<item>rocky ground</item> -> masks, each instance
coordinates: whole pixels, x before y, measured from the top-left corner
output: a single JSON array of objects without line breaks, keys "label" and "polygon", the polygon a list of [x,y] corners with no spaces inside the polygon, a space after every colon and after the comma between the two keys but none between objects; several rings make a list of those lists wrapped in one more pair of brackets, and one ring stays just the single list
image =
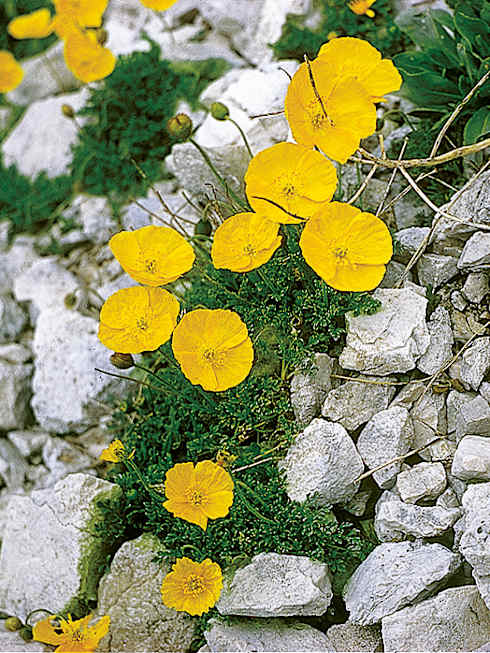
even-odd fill
[{"label": "rocky ground", "polygon": [[[490,651],[490,338],[489,334],[490,206],[489,171],[468,175],[467,184],[443,209],[452,219],[430,210],[413,191],[394,202],[387,219],[401,245],[376,296],[382,307],[375,315],[349,318],[346,344],[337,360],[319,351],[315,376],[296,375],[290,391],[295,414],[303,429],[282,463],[291,500],[300,501],[313,494],[320,504],[339,504],[358,517],[375,501],[375,531],[381,543],[358,568],[343,591],[349,619],[322,632],[302,619],[327,613],[333,596],[327,565],[297,556],[260,554],[228,580],[217,609],[231,620],[211,622],[202,651]],[[67,210],[79,227],[63,235],[54,225],[51,236],[18,236],[8,245],[8,221],[0,222],[0,538],[0,610],[23,617],[40,606],[54,612],[75,604],[81,594],[98,600],[98,613],[111,615],[111,631],[99,647],[105,651],[185,651],[193,639],[194,620],[163,607],[158,589],[167,570],[152,562],[159,542],[147,534],[120,547],[100,584],[96,571],[111,545],[93,529],[95,500],[117,501],[120,489],[98,477],[100,451],[112,438],[107,430],[112,398],[126,396],[127,385],[93,370],[107,367],[107,350],[97,341],[98,309],[111,292],[134,283],[120,268],[107,247],[107,239],[119,229],[147,225],[162,208],[152,194],[124,208],[119,224],[113,220],[106,197],[79,196]],[[108,15],[109,46],[117,55],[149,47],[139,34],[143,28],[162,46],[163,57],[189,59],[221,56],[234,65],[230,72],[203,91],[202,104],[223,100],[245,132],[254,152],[289,138],[285,116],[251,117],[281,110],[294,61],[274,61],[268,44],[277,40],[287,13],[308,13],[310,0],[245,0],[233,9],[218,0],[180,0],[165,16],[169,30],[137,2],[121,0],[113,4]],[[3,159],[31,177],[44,170],[52,178],[67,171],[77,127],[61,114],[61,105],[83,106],[87,94],[65,70],[59,44],[47,53],[69,92],[60,93],[37,56],[27,64],[24,82],[9,97],[28,109],[2,144]],[[193,113],[197,139],[232,185],[239,189],[250,158],[236,129],[202,112]],[[187,143],[175,145],[165,164],[176,178],[157,185],[173,211],[185,205],[187,218],[195,222],[200,217],[185,204],[181,191],[197,196],[215,180],[197,151]],[[363,194],[368,207],[386,206],[406,185],[398,176],[384,198],[391,172],[378,171]],[[45,650],[40,643],[25,644],[15,635],[0,631],[0,651]],[[353,195],[359,185],[355,166],[345,165],[342,178],[346,198]],[[63,255],[43,256],[39,253],[53,235],[63,247]],[[385,141],[401,139],[405,134],[385,121]],[[191,41],[204,22],[211,27],[204,43]],[[180,15],[199,7],[194,22],[181,27]],[[421,381],[408,380],[415,369],[425,375]],[[401,102],[393,96],[384,111]]]}]

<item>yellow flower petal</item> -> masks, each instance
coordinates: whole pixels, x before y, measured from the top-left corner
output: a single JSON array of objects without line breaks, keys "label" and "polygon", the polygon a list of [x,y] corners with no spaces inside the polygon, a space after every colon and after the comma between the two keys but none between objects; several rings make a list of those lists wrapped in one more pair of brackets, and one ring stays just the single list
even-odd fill
[{"label": "yellow flower petal", "polygon": [[100,456],[100,460],[115,463],[120,462],[123,458],[125,452],[125,448],[121,440],[117,439],[110,443],[110,444],[107,448],[103,450]]},{"label": "yellow flower petal", "polygon": [[233,501],[233,482],[229,473],[220,466],[212,461],[200,461],[194,469],[193,463],[179,463],[167,471],[165,483],[165,493],[168,500],[162,505],[175,516],[200,526],[205,530],[207,525],[208,517],[213,519],[226,516]]},{"label": "yellow flower petal", "polygon": [[372,101],[378,101],[384,94],[396,91],[401,87],[402,78],[390,60],[381,58],[381,53],[367,42],[361,39],[350,37],[342,37],[333,40],[323,45],[320,50],[317,61],[321,61],[330,67],[332,73],[344,79],[352,77],[358,81]]},{"label": "yellow flower petal", "polygon": [[122,231],[111,238],[109,245],[113,253],[125,271],[134,279],[140,283],[151,286],[158,286],[171,283],[191,269],[195,259],[195,255],[193,249],[186,239],[174,229],[162,226],[148,226],[132,231]]},{"label": "yellow flower petal", "polygon": [[178,301],[170,293],[163,289],[137,286],[120,290],[109,297],[102,307],[100,314],[100,323],[98,336],[103,344],[114,351],[125,353],[140,353],[144,351],[153,351],[169,339],[177,323],[177,318],[180,308]]},{"label": "yellow flower petal", "polygon": [[22,81],[24,75],[22,67],[18,63],[10,52],[2,50],[0,50],[0,93],[6,93],[16,88]]},{"label": "yellow flower petal", "polygon": [[332,163],[318,152],[307,147],[293,143],[279,143],[260,152],[251,160],[245,178],[247,198],[255,211],[266,216],[268,220],[288,224],[300,223],[316,212],[321,204],[331,200],[336,188],[337,182],[336,170]]},{"label": "yellow flower petal", "polygon": [[179,363],[183,373],[192,383],[201,385],[205,390],[222,391],[235,386],[245,379],[250,371],[253,360],[253,349],[246,326],[237,314],[232,311],[220,309],[213,310],[205,309],[197,309],[186,314],[175,329],[172,340],[172,347],[175,357]]},{"label": "yellow flower petal", "polygon": [[86,34],[78,30],[74,30],[69,32],[65,39],[64,54],[66,64],[75,77],[85,83],[88,83],[102,79],[106,77],[112,73],[116,64],[116,58],[110,50],[102,46],[88,34]]},{"label": "yellow flower petal", "polygon": [[226,219],[218,228],[215,233],[211,253],[212,258],[215,268],[223,268],[238,272],[247,272],[261,266],[269,261],[276,249],[280,246],[281,238],[278,234],[279,225],[267,219],[267,210],[264,215],[248,212],[236,214]]},{"label": "yellow flower petal", "polygon": [[[108,4],[108,0],[53,0],[56,12],[56,15],[60,17],[59,26],[57,26],[57,33],[59,28],[63,31],[62,23],[66,21],[73,22],[80,27],[100,27],[102,21],[102,17]],[[64,35],[58,33],[63,39]]]},{"label": "yellow flower petal", "polygon": [[169,574],[164,578],[161,588],[162,601],[168,607],[174,608],[178,611],[184,611],[192,615],[200,615],[207,611],[217,602],[223,585],[221,569],[218,564],[206,559],[201,564],[184,557],[177,560]]},{"label": "yellow flower petal", "polygon": [[349,204],[334,202],[325,206],[306,223],[300,241],[300,246],[305,260],[326,283],[337,290],[346,291],[364,291],[374,289],[383,278],[386,264],[392,256],[392,243],[391,236],[385,224],[374,215],[362,212]]},{"label": "yellow flower petal", "polygon": [[[296,141],[306,146],[316,145],[328,156],[343,163],[354,153],[358,146],[361,138],[374,133],[376,126],[376,110],[365,90],[353,77],[347,79],[335,76],[330,65],[323,60],[318,59],[309,63],[316,90],[316,94],[306,64],[302,64],[293,77],[287,92],[285,104],[286,116]],[[341,39],[334,39],[331,44]]]},{"label": "yellow flower petal", "polygon": [[[36,623],[33,627],[33,640],[56,646],[63,640],[63,634],[59,632],[56,632],[55,627],[52,622],[57,617],[52,615]],[[60,630],[57,625],[57,630]]]},{"label": "yellow flower petal", "polygon": [[54,23],[48,8],[43,8],[26,15],[19,16],[10,21],[7,27],[7,32],[13,37],[17,39],[36,38],[43,38],[49,36],[54,30]]},{"label": "yellow flower petal", "polygon": [[154,10],[161,11],[165,10],[172,6],[178,0],[140,0],[144,6]]}]

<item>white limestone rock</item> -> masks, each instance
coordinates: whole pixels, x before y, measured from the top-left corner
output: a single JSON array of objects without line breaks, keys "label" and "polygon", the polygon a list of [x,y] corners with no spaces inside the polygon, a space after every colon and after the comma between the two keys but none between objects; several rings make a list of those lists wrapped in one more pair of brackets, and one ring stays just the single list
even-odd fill
[{"label": "white limestone rock", "polygon": [[376,534],[381,542],[399,542],[405,540],[408,536],[421,539],[435,537],[443,534],[460,518],[461,512],[459,508],[446,509],[440,506],[430,506],[426,507],[405,503],[393,492],[385,491],[377,503],[374,524]]},{"label": "white limestone rock", "polygon": [[324,400],[331,387],[331,381],[330,377],[332,373],[334,361],[327,354],[317,353],[314,357],[314,361],[312,367],[308,372],[298,373],[292,377],[290,390],[291,402],[296,419],[301,426],[307,426],[313,418],[317,416]]},{"label": "white limestone rock", "polygon": [[351,438],[342,425],[317,418],[298,436],[279,465],[285,475],[287,492],[290,499],[294,501],[303,502],[310,496],[320,505],[327,505],[347,501],[354,496],[360,485],[353,481],[362,473],[364,466],[362,460]]},{"label": "white limestone rock", "polygon": [[77,89],[83,84],[75,78],[66,65],[64,57],[64,43],[60,41],[51,46],[47,51],[22,62],[24,76],[20,85],[6,95],[7,99],[14,104],[26,106],[38,100]]},{"label": "white limestone rock", "polygon": [[98,593],[98,614],[109,615],[111,619],[109,634],[99,643],[97,651],[103,652],[130,651],[162,653],[179,651],[185,653],[190,650],[190,645],[195,636],[195,620],[185,613],[176,611],[167,607],[162,603],[160,590],[163,579],[171,569],[170,563],[158,564],[153,561],[156,555],[162,548],[161,542],[153,535],[146,533],[134,540],[125,542],[116,553],[112,561],[110,570],[101,580]]},{"label": "white limestone rock", "polygon": [[456,390],[452,390],[448,393],[446,402],[447,406],[447,431],[449,436],[452,439],[457,440],[456,431],[460,414],[464,406],[472,401],[477,395],[474,393],[460,392]]},{"label": "white limestone rock", "polygon": [[27,465],[18,449],[8,440],[0,437],[0,476],[7,487],[9,491],[22,491],[24,481],[27,471]]},{"label": "white limestone rock", "polygon": [[72,157],[71,147],[77,140],[78,127],[73,121],[66,118],[62,113],[61,108],[63,104],[70,104],[76,111],[82,107],[86,101],[88,92],[86,88],[80,91],[36,101],[31,104],[22,118],[2,144],[4,163],[7,167],[15,163],[20,173],[33,178],[43,171],[48,177],[53,178],[67,173]]},{"label": "white limestone rock", "polygon": [[[452,204],[448,210],[446,206],[440,207],[455,217],[464,220],[464,224],[451,219],[442,217],[438,222],[432,245],[433,251],[440,254],[459,257],[469,238],[478,228],[470,223],[477,223],[490,224],[490,172],[487,171],[475,179],[471,180],[451,198]],[[436,215],[433,220],[437,220],[440,216]]]},{"label": "white limestone rock", "polygon": [[336,624],[330,627],[327,631],[327,636],[333,646],[335,651],[354,651],[364,653],[375,653],[383,651],[383,646],[380,627],[377,625],[363,626],[347,621],[346,623]]},{"label": "white limestone rock", "polygon": [[10,248],[0,252],[0,293],[11,293],[13,290],[14,280],[21,274],[30,268],[40,257],[36,252],[34,246],[34,240],[30,237],[21,236],[15,239]]},{"label": "white limestone rock", "polygon": [[322,615],[327,611],[333,596],[328,565],[312,560],[305,556],[285,555],[274,553],[262,553],[253,557],[250,563],[235,572],[232,578],[226,579],[218,602],[216,606],[220,614],[225,615],[260,617],[281,617]]},{"label": "white limestone rock", "polygon": [[460,551],[473,570],[473,575],[486,604],[490,609],[490,482],[470,485],[463,494],[462,501],[464,516],[460,529],[462,532],[458,544]]},{"label": "white limestone rock", "polygon": [[50,473],[43,480],[42,487],[51,487],[69,474],[78,472],[95,473],[91,468],[95,460],[88,456],[77,447],[60,437],[49,437],[42,448],[42,461]]},{"label": "white limestone rock", "polygon": [[363,625],[375,624],[383,618],[410,604],[418,602],[435,592],[446,580],[456,572],[460,565],[460,556],[439,544],[427,544],[407,542],[380,544],[356,570],[345,586],[343,593],[350,621]]},{"label": "white limestone rock", "polygon": [[91,530],[91,525],[97,514],[95,502],[101,499],[117,502],[121,494],[119,487],[95,477],[82,474],[73,474],[59,482],[53,489],[34,491],[30,496],[12,495],[8,507],[7,524],[2,543],[0,559],[0,604],[4,610],[23,619],[33,610],[42,606],[53,614],[60,613],[66,609],[74,611],[79,597],[95,601],[99,577],[97,571],[111,549],[112,542],[107,542],[100,533]]},{"label": "white limestone rock", "polygon": [[451,358],[452,354],[452,347],[454,340],[449,312],[442,306],[438,306],[433,312],[427,324],[430,338],[430,343],[428,349],[418,360],[417,367],[423,374],[431,375],[438,371],[447,360]]},{"label": "white limestone rock", "polygon": [[413,422],[414,430],[413,448],[419,448],[426,444],[433,441],[441,434],[442,438],[421,450],[418,454],[423,460],[435,462],[436,461],[446,461],[452,458],[455,448],[454,444],[444,437],[447,430],[447,424],[445,400],[444,394],[435,393],[432,390],[421,395],[414,403],[410,411]]},{"label": "white limestone rock", "polygon": [[456,442],[466,435],[490,435],[490,404],[480,394],[469,401],[465,401],[461,406],[459,411],[456,416]]},{"label": "white limestone rock", "polygon": [[371,419],[375,414],[386,409],[395,393],[395,386],[388,384],[394,380],[390,378],[381,380],[377,377],[359,375],[359,381],[348,381],[329,392],[322,407],[322,416],[334,422],[339,422],[349,431],[354,430]]},{"label": "white limestone rock", "polygon": [[467,277],[461,291],[467,300],[473,303],[478,304],[483,301],[483,300],[489,291],[489,275],[483,272],[471,272]]},{"label": "white limestone rock", "polygon": [[416,605],[406,607],[382,619],[382,632],[385,651],[474,651],[488,640],[490,632],[490,614],[474,585],[446,589],[436,595]]},{"label": "white limestone rock", "polygon": [[378,289],[372,295],[381,302],[381,307],[376,314],[356,316],[347,313],[347,332],[346,345],[338,360],[343,368],[357,370],[368,374],[387,375],[393,372],[400,373],[414,368],[420,356],[426,352],[431,340],[425,319],[427,300],[411,289]]},{"label": "white limestone rock", "polygon": [[[406,453],[410,450],[414,434],[412,421],[408,411],[400,406],[394,406],[378,413],[369,421],[360,433],[357,443],[357,448],[362,458],[369,469],[374,469],[390,460]],[[372,477],[381,488],[388,489],[392,487],[401,468],[401,463],[395,462],[375,472]]]},{"label": "white limestone rock", "polygon": [[475,340],[461,356],[461,366],[460,370],[462,383],[467,383],[473,390],[478,391],[480,385],[483,379],[490,369],[490,337],[480,337]]},{"label": "white limestone rock", "polygon": [[106,399],[110,396],[122,396],[128,391],[128,382],[121,381],[94,371],[94,368],[106,368],[109,352],[97,339],[98,324],[96,320],[64,309],[43,310],[38,319],[33,344],[34,353],[36,357],[34,374],[32,407],[38,422],[42,428],[55,433],[82,432],[96,423],[102,414],[102,410],[98,402]]},{"label": "white limestone rock", "polygon": [[431,287],[435,289],[447,282],[458,274],[458,260],[454,257],[437,254],[432,254],[423,254],[420,258],[417,265],[417,272],[420,284],[425,287]]},{"label": "white limestone rock", "polygon": [[394,234],[394,238],[399,244],[399,251],[395,256],[396,260],[406,264],[415,253],[430,231],[430,227],[409,227],[398,231]]},{"label": "white limestone rock", "polygon": [[39,430],[16,430],[14,431],[10,431],[7,435],[10,441],[25,459],[29,459],[32,455],[41,453],[43,447],[50,436],[46,432]]},{"label": "white limestone rock", "polygon": [[79,289],[79,283],[75,276],[58,262],[55,256],[41,258],[14,280],[14,293],[18,302],[32,302],[31,318],[34,324],[41,311],[53,309],[61,309],[65,307],[65,297]]},{"label": "white limestone rock", "polygon": [[22,307],[17,304],[10,295],[0,295],[0,344],[12,342],[16,340],[23,330],[27,323],[27,317],[25,312]]},{"label": "white limestone rock", "polygon": [[15,343],[8,343],[10,344],[0,345],[0,360],[13,364],[22,364],[32,360],[32,353],[29,348],[21,344]]},{"label": "white limestone rock", "polygon": [[466,243],[459,259],[457,265],[460,270],[466,270],[477,271],[490,270],[490,232],[478,231],[472,235]]},{"label": "white limestone rock", "polygon": [[205,638],[210,650],[214,653],[220,653],[239,652],[248,653],[252,651],[259,653],[282,652],[307,652],[316,653],[320,652],[332,653],[334,650],[327,636],[322,632],[306,624],[296,621],[277,619],[234,619],[225,623],[218,620],[212,620],[204,634]]},{"label": "white limestone rock", "polygon": [[20,636],[18,631],[14,632],[7,631],[3,625],[0,628],[0,650],[10,653],[33,653],[46,652],[47,650],[46,645],[36,641],[25,642]]},{"label": "white limestone rock", "polygon": [[64,214],[65,218],[73,220],[80,225],[82,233],[85,238],[95,244],[100,245],[106,244],[114,234],[121,230],[117,222],[114,218],[112,209],[107,197],[102,197],[83,195],[78,195]]},{"label": "white limestone rock", "polygon": [[455,454],[451,469],[451,473],[456,477],[465,481],[490,481],[490,438],[479,436],[467,435],[461,439]]},{"label": "white limestone rock", "polygon": [[32,364],[13,364],[0,360],[0,430],[6,431],[23,428],[27,422],[30,416],[29,401],[31,394],[30,380],[33,368]]},{"label": "white limestone rock", "polygon": [[444,490],[447,482],[445,469],[442,463],[438,462],[434,463],[422,462],[398,474],[396,482],[396,488],[402,500],[407,503],[416,503],[422,500],[429,500],[437,498]]}]

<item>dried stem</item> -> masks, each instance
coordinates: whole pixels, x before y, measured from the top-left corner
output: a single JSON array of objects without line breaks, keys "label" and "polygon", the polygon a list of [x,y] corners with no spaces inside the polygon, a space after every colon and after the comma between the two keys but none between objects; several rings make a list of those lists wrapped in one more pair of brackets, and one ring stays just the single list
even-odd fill
[{"label": "dried stem", "polygon": [[[381,213],[383,209],[386,200],[391,190],[392,185],[394,181],[398,169],[394,168],[389,180],[384,194],[375,214],[378,217]],[[399,155],[398,160],[401,160],[406,148],[408,143],[408,139],[404,139]]]}]

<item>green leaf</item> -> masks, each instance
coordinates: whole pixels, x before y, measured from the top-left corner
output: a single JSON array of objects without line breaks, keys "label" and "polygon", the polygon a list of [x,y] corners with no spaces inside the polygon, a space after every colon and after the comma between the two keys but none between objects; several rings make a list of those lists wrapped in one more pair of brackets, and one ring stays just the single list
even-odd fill
[{"label": "green leaf", "polygon": [[454,14],[454,21],[456,28],[459,33],[468,44],[473,54],[479,58],[484,58],[490,54],[490,29],[484,21],[461,8]]},{"label": "green leaf", "polygon": [[464,144],[469,145],[475,143],[483,136],[484,136],[490,132],[490,107],[481,107],[466,123],[464,130]]},{"label": "green leaf", "polygon": [[458,65],[458,58],[454,40],[443,25],[442,20],[448,21],[452,19],[448,13],[449,18],[442,19],[441,12],[435,16],[430,10],[423,13],[417,13],[412,9],[403,12],[394,20],[401,31],[405,32],[415,44],[421,48],[422,52],[428,54],[427,50],[433,50],[432,57],[436,52],[439,61],[446,65]]}]

